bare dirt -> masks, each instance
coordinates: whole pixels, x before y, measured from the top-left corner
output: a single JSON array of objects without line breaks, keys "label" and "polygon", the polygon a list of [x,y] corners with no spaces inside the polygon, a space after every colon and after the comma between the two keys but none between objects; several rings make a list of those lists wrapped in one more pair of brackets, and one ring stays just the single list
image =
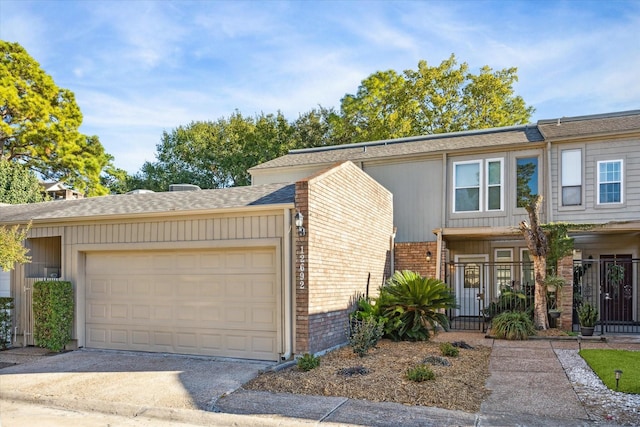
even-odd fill
[{"label": "bare dirt", "polygon": [[469,349],[459,349],[459,357],[446,357],[452,366],[429,365],[435,374],[435,379],[416,383],[406,378],[406,371],[419,365],[429,356],[441,356],[438,342],[395,342],[388,340],[383,340],[363,358],[357,356],[349,346],[335,350],[321,357],[320,366],[305,373],[295,366],[276,372],[267,372],[245,385],[246,389],[314,395],[337,396],[383,402],[394,402],[408,405],[431,406],[454,410],[460,410],[473,413],[479,411],[481,402],[488,396],[489,392],[485,387],[486,380],[489,375],[489,358],[491,351],[490,347],[479,346]]}]

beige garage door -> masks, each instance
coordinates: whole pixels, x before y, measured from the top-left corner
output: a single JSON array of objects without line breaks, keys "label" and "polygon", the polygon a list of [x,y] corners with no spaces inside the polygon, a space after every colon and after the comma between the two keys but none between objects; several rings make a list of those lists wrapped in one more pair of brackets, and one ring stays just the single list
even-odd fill
[{"label": "beige garage door", "polygon": [[116,349],[191,354],[273,360],[278,358],[277,328],[278,322],[276,268],[275,248],[238,249],[195,251],[117,252],[87,253],[86,258],[86,346],[90,348]]}]

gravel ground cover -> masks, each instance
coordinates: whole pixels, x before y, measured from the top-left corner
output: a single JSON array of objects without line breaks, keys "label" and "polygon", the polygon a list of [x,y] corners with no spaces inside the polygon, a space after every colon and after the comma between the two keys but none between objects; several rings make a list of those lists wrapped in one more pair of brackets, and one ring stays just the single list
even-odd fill
[{"label": "gravel ground cover", "polygon": [[565,350],[557,349],[555,352],[584,407],[594,421],[612,421],[620,425],[640,426],[640,395],[616,392],[608,389],[580,356],[577,350]]}]

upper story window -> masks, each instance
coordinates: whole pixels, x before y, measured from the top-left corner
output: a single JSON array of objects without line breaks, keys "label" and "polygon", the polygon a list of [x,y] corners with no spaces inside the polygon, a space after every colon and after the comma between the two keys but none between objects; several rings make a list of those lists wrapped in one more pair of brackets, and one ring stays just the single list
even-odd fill
[{"label": "upper story window", "polygon": [[454,163],[454,208],[454,212],[478,212],[482,210],[491,211],[502,210],[503,206],[503,159],[490,159],[485,161],[481,160],[458,162]]},{"label": "upper story window", "polygon": [[527,206],[534,196],[538,195],[538,157],[524,157],[516,159],[516,173],[517,181],[516,186],[517,192],[516,197],[517,203],[517,207],[523,207]]},{"label": "upper story window", "polygon": [[613,160],[611,161],[598,161],[597,164],[598,179],[597,188],[597,196],[598,204],[604,204],[623,203],[622,185],[623,183],[623,164],[622,160]]},{"label": "upper story window", "polygon": [[561,151],[561,174],[562,196],[562,206],[577,206],[582,205],[582,149],[572,149]]},{"label": "upper story window", "polygon": [[503,179],[503,163],[502,159],[492,159],[487,161],[487,205],[486,209],[489,211],[497,211],[502,210],[503,202],[503,187],[502,183]]}]

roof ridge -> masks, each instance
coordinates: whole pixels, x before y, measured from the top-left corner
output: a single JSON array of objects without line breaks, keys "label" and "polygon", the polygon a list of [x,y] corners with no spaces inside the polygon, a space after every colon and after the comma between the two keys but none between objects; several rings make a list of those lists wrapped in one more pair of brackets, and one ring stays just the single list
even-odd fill
[{"label": "roof ridge", "polygon": [[288,154],[295,154],[319,152],[354,148],[371,147],[385,145],[390,145],[420,141],[457,137],[461,136],[478,135],[490,133],[499,133],[522,129],[527,129],[531,127],[536,127],[535,123],[527,124],[471,130],[431,134],[388,139],[355,143],[296,149],[289,150]]},{"label": "roof ridge", "polygon": [[566,116],[550,119],[544,119],[538,120],[537,125],[555,124],[569,122],[592,120],[610,118],[623,117],[627,116],[640,115],[640,110],[636,109],[637,110],[631,110],[615,112],[594,114],[588,115],[574,116],[566,117]]}]

